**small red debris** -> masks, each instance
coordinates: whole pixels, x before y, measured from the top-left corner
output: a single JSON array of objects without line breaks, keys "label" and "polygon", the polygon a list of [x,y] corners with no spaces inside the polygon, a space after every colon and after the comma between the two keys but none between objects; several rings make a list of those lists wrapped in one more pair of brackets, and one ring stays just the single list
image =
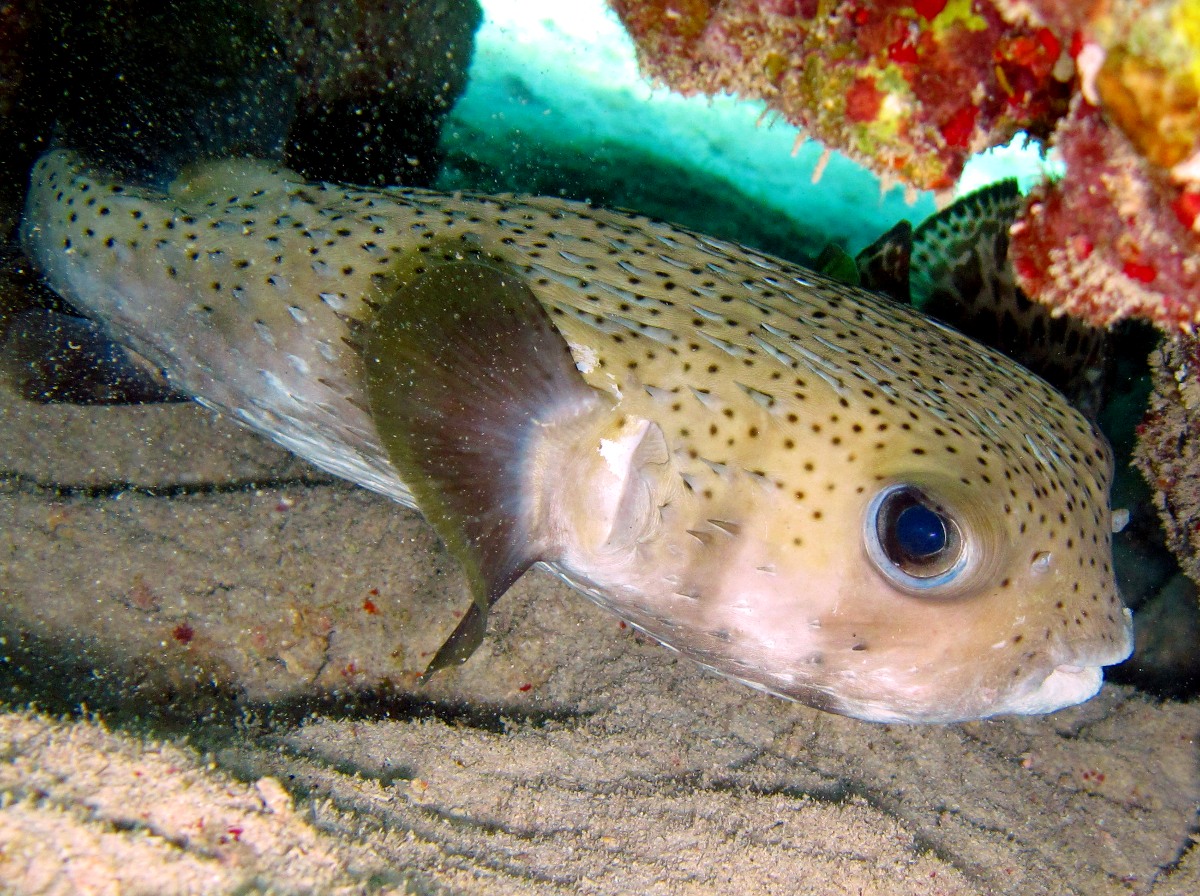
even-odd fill
[{"label": "small red debris", "polygon": [[243,829],[239,827],[230,827],[226,830],[229,836],[234,842],[240,841],[240,837],[243,833]]},{"label": "small red debris", "polygon": [[184,622],[173,628],[172,633],[173,638],[182,644],[187,644],[195,637],[195,631],[190,624]]},{"label": "small red debris", "polygon": [[1128,261],[1124,263],[1122,270],[1125,275],[1131,279],[1144,283],[1150,283],[1156,278],[1158,273],[1156,268],[1152,265],[1139,262]]},{"label": "small red debris", "polygon": [[959,109],[941,128],[941,133],[948,146],[956,148],[966,148],[969,144],[974,128],[979,109],[971,104]]},{"label": "small red debris", "polygon": [[377,615],[379,611],[374,602],[369,599],[365,599],[362,605],[362,609],[369,614],[373,615]]},{"label": "small red debris", "polygon": [[521,693],[527,692],[531,690],[533,686],[531,683],[525,683],[520,685],[518,689]]}]

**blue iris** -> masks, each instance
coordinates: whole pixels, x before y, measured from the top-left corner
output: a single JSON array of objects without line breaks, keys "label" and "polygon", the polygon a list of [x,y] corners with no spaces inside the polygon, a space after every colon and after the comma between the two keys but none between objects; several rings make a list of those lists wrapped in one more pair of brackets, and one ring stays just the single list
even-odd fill
[{"label": "blue iris", "polygon": [[948,542],[948,535],[944,521],[938,513],[923,504],[913,504],[903,509],[896,517],[894,535],[896,545],[905,556],[914,559],[922,559],[930,557],[944,550]]}]

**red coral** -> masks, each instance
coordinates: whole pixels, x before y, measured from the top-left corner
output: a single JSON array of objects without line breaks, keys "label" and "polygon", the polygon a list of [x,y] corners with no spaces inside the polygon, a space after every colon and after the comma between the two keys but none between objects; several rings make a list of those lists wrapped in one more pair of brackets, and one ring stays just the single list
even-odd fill
[{"label": "red coral", "polygon": [[1152,282],[1157,278],[1158,272],[1154,265],[1132,260],[1128,260],[1123,263],[1122,270],[1126,277],[1142,283],[1148,283]]},{"label": "red coral", "polygon": [[898,64],[914,64],[919,60],[917,48],[906,35],[899,38],[887,48],[888,59]]},{"label": "red coral", "polygon": [[1042,90],[1042,85],[1050,81],[1062,51],[1062,44],[1054,34],[1044,27],[1031,34],[1020,34],[1005,38],[998,42],[994,55],[1000,85],[1007,95],[1007,101],[1013,114],[1029,119],[1036,119],[1052,111]]},{"label": "red coral", "polygon": [[1178,219],[1188,230],[1192,230],[1196,219],[1200,212],[1200,193],[1186,188],[1172,204],[1172,208]]},{"label": "red coral", "polygon": [[1130,316],[1143,317],[1166,329],[1193,329],[1200,321],[1200,267],[1196,263],[1200,242],[1190,226],[1200,208],[1200,197],[1173,184],[1166,174],[1141,157],[1124,134],[1107,122],[1100,110],[1078,98],[1054,137],[1068,169],[1063,180],[1039,188],[1013,230],[1010,253],[1019,282],[1030,296],[1102,326]]}]

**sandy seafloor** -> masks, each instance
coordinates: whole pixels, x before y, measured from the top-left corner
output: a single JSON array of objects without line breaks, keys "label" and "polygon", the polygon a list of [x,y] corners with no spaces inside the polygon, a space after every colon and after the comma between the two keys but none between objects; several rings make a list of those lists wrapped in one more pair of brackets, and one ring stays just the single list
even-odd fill
[{"label": "sandy seafloor", "polygon": [[333,481],[194,405],[89,408],[28,405],[0,391],[0,634],[3,638],[0,692],[10,703],[0,720],[0,890],[15,893],[505,893],[1194,894],[1199,892],[1200,704],[1161,703],[1110,685],[1091,703],[1053,715],[934,727],[864,724],[788,703],[713,676],[639,636],[543,572],[529,573],[497,607],[489,639],[469,664],[421,686],[414,679],[466,604],[463,577],[420,517],[363,490]]}]

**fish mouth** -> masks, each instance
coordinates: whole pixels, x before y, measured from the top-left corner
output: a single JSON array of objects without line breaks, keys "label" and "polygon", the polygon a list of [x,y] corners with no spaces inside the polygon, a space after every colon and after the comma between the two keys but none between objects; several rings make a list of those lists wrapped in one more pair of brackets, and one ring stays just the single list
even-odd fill
[{"label": "fish mouth", "polygon": [[1103,682],[1102,665],[1059,664],[1033,690],[1017,696],[1000,709],[1000,713],[1031,714],[1043,714],[1084,702],[1097,694]]},{"label": "fish mouth", "polygon": [[1133,652],[1132,613],[1125,607],[1122,631],[1123,636],[1118,643],[1102,650],[1094,650],[1072,657],[1070,662],[1059,662],[1033,690],[1014,696],[1000,712],[1027,714],[1047,713],[1086,701],[1097,694],[1103,682],[1103,668],[1126,660]]}]

